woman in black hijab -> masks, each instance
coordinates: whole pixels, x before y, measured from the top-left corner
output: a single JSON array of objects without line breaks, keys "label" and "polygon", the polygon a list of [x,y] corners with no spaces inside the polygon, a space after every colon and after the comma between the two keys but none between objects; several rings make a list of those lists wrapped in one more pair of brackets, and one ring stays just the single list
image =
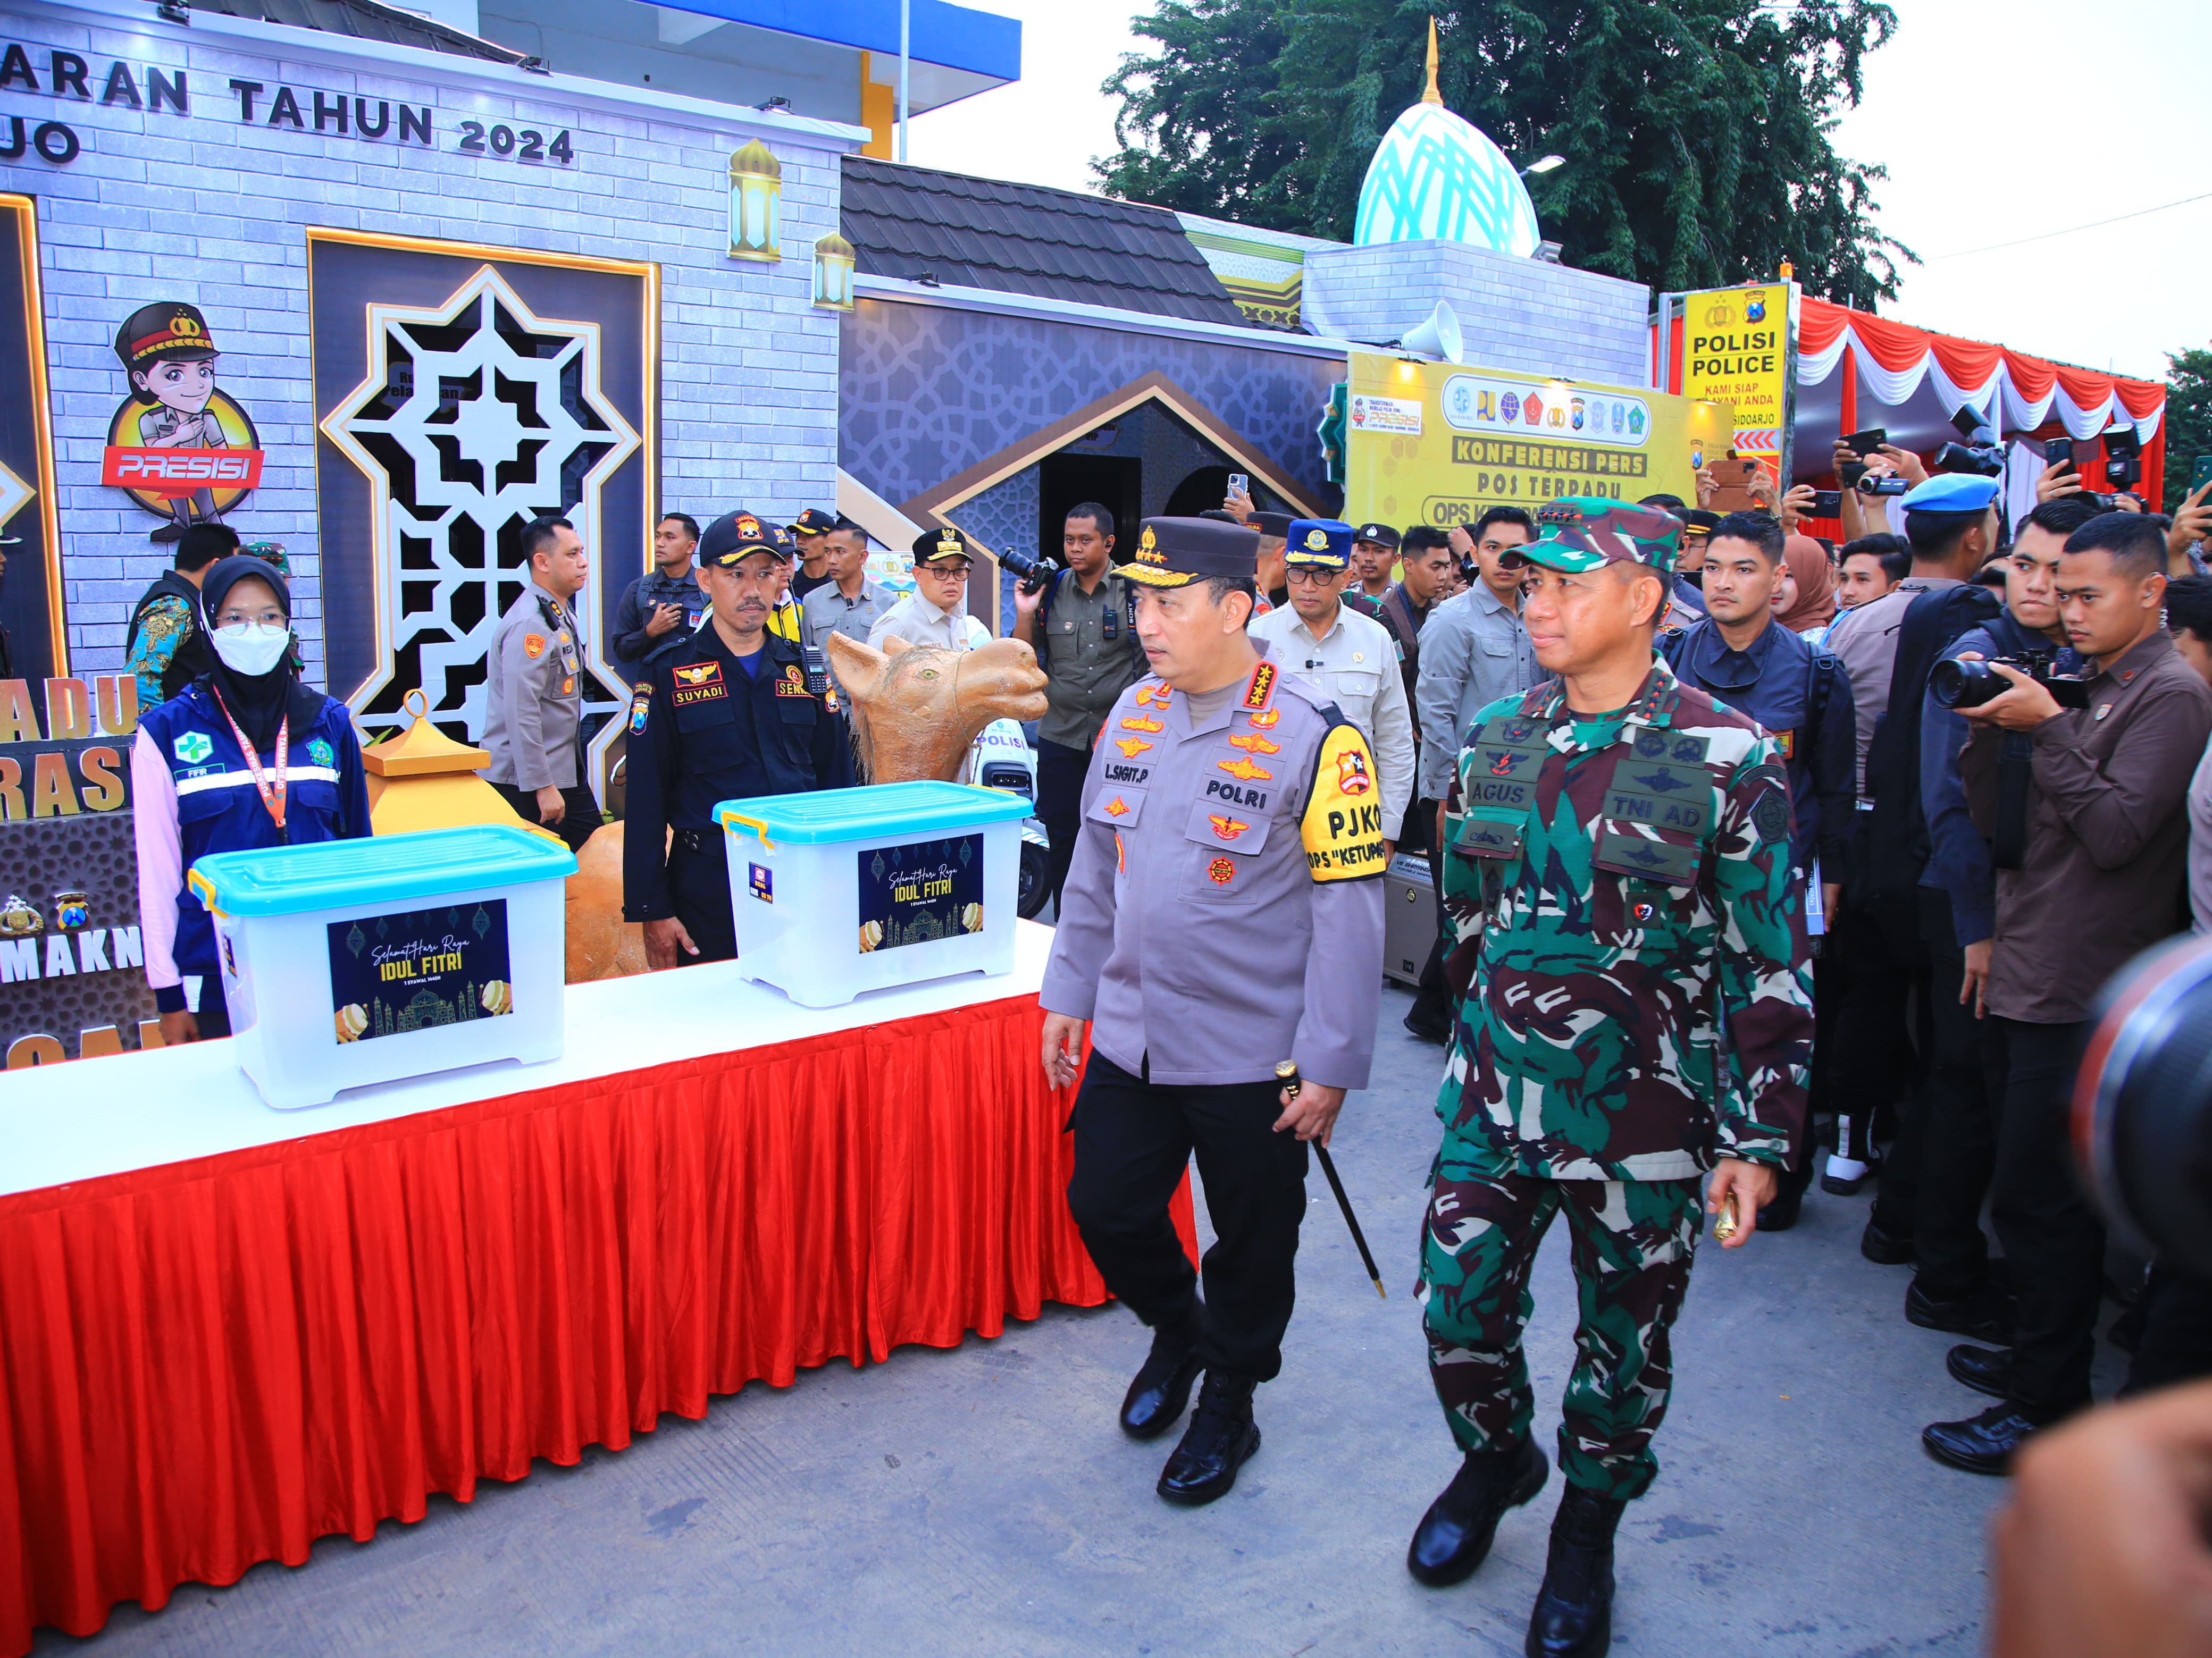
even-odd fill
[{"label": "woman in black hijab", "polygon": [[[360,748],[345,706],[301,683],[292,649],[289,586],[274,566],[255,556],[223,557],[210,568],[200,588],[216,667],[142,719],[132,751],[132,774],[145,969],[167,1042],[229,1034],[213,921],[185,881],[191,865],[206,853],[366,836],[371,832]],[[202,979],[198,1015],[189,1011],[181,981],[194,975]]]}]

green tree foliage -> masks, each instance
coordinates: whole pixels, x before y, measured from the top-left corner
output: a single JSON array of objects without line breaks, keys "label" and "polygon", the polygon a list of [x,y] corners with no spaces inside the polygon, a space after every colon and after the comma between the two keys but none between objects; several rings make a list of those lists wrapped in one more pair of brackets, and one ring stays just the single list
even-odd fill
[{"label": "green tree foliage", "polygon": [[1528,181],[1546,236],[1560,243],[1565,262],[1675,291],[1770,276],[1788,258],[1809,292],[1863,307],[1896,293],[1896,259],[1915,257],[1875,227],[1872,188],[1887,173],[1839,157],[1830,141],[1838,111],[1858,101],[1864,58],[1894,33],[1895,14],[1879,0],[1160,0],[1133,26],[1157,50],[1126,58],[1103,88],[1121,99],[1115,155],[1096,165],[1107,193],[1284,230],[1348,240],[1364,170],[1382,133],[1423,89],[1427,19],[1437,21],[1443,99],[1521,163],[1557,152],[1567,164]]},{"label": "green tree foliage", "polygon": [[2168,397],[2164,421],[2166,451],[2163,511],[2176,513],[2188,492],[2196,456],[2212,454],[2212,349],[2190,349],[2169,355]]}]

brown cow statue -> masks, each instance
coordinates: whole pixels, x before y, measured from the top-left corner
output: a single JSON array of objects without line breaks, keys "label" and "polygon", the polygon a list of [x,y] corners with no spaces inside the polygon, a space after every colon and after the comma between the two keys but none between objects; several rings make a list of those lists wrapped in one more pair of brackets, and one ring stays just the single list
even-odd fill
[{"label": "brown cow statue", "polygon": [[1047,711],[1046,679],[1029,644],[1012,638],[995,639],[964,653],[890,639],[883,651],[834,633],[825,641],[830,665],[850,702],[858,767],[869,784],[930,779],[957,780],[975,738],[994,720],[1035,720]]}]

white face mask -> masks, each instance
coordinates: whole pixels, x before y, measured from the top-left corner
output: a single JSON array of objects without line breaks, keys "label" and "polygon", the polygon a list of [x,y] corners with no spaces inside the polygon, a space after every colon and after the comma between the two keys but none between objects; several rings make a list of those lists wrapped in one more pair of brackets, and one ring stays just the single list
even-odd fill
[{"label": "white face mask", "polygon": [[214,629],[210,635],[212,646],[220,659],[235,673],[249,677],[258,677],[276,668],[289,644],[290,630],[286,625],[240,622]]}]

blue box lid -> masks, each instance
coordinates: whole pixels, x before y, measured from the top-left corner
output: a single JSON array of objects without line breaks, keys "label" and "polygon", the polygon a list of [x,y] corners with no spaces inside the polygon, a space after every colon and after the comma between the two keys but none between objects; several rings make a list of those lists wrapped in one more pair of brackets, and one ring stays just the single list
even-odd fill
[{"label": "blue box lid", "polygon": [[405,901],[480,888],[562,878],[577,871],[577,860],[566,848],[518,824],[488,824],[262,849],[210,853],[197,860],[187,877],[190,886],[209,907],[231,915],[270,916],[314,911],[398,907]]},{"label": "blue box lid", "polygon": [[1030,817],[1035,809],[1026,797],[1003,791],[937,780],[918,780],[723,801],[714,808],[715,819],[726,832],[753,835],[772,843],[817,844],[867,840],[905,840]]}]

